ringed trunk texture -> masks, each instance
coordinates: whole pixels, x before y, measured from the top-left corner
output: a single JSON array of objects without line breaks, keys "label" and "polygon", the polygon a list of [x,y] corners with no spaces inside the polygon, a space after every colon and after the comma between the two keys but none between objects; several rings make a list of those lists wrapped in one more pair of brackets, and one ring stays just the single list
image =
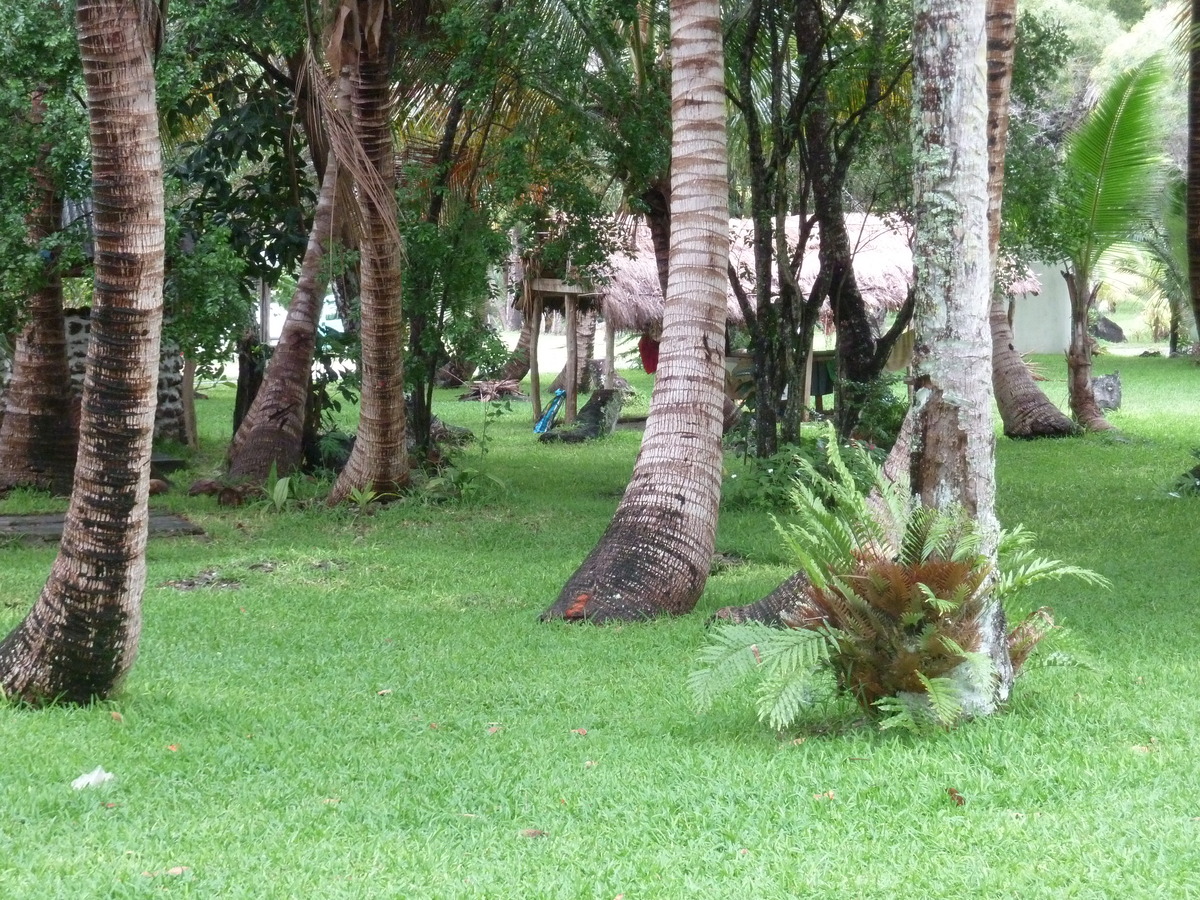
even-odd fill
[{"label": "ringed trunk texture", "polygon": [[79,458],[59,552],[42,593],[26,619],[0,643],[0,692],[31,704],[62,700],[81,703],[110,695],[127,673],[136,654],[141,627],[141,599],[144,587],[149,465],[159,363],[164,249],[163,177],[155,99],[152,32],[155,24],[133,0],[78,0],[76,15],[89,107],[96,227],[95,292],[82,404]]},{"label": "ringed trunk texture", "polygon": [[[1061,437],[1078,433],[1075,424],[1045,396],[1016,350],[1002,292],[996,285],[993,277],[990,323],[992,342],[992,376],[994,395],[1003,423],[1005,435],[1011,438]],[[1015,48],[1017,0],[987,0],[988,180],[989,248],[994,274],[999,250],[1012,76]]]},{"label": "ringed trunk texture", "polygon": [[[914,169],[916,290],[912,456],[909,469],[912,490],[924,505],[944,509],[960,507],[975,519],[986,538],[985,552],[994,553],[998,524],[995,517],[994,436],[991,418],[992,394],[989,365],[992,346],[989,319],[992,274],[989,247],[985,0],[914,0]],[[1009,696],[1013,675],[1002,608],[994,602],[981,617],[975,650],[992,658],[996,679],[979,677],[966,662],[955,672],[965,696],[964,713],[967,717],[991,713]]]},{"label": "ringed trunk texture", "polygon": [[508,360],[495,376],[499,380],[522,381],[530,372],[530,345],[532,317],[525,314],[517,343]]},{"label": "ringed trunk texture", "polygon": [[1191,305],[1198,337],[1200,337],[1200,0],[1191,0],[1190,7],[1188,53],[1188,142],[1186,188],[1186,242]]},{"label": "ringed trunk texture", "polygon": [[356,489],[390,495],[408,485],[409,469],[405,437],[405,408],[403,365],[405,338],[401,314],[401,251],[395,193],[395,167],[391,128],[392,97],[390,71],[391,2],[360,0],[354,4],[358,40],[347,55],[352,59],[352,116],[355,135],[365,157],[352,171],[358,184],[362,220],[361,257],[361,369],[362,387],[359,424],[354,448],[330,495],[330,505],[341,503]]},{"label": "ringed trunk texture", "polygon": [[631,481],[607,531],[541,619],[604,621],[641,619],[664,614],[683,614],[694,608],[708,576],[714,544],[720,489],[724,366],[725,282],[728,263],[728,186],[720,7],[714,0],[675,0],[671,7],[672,117],[671,251],[660,361],[644,438]]},{"label": "ringed trunk texture", "polygon": [[1098,284],[1091,287],[1074,272],[1063,272],[1067,283],[1071,306],[1071,339],[1067,355],[1069,404],[1073,415],[1081,427],[1089,431],[1113,430],[1114,426],[1105,418],[1095,400],[1092,383],[1092,342],[1087,330],[1088,317],[1099,288]]},{"label": "ringed trunk texture", "polygon": [[278,341],[257,394],[233,438],[229,451],[229,473],[234,479],[265,482],[274,464],[278,476],[286,476],[299,468],[302,461],[305,418],[318,323],[327,281],[322,272],[327,246],[331,240],[336,202],[338,171],[337,159],[331,156],[326,166],[317,200],[312,227],[296,288]]},{"label": "ringed trunk texture", "polygon": [[[23,484],[60,493],[69,493],[75,463],[78,435],[72,424],[70,379],[63,318],[62,282],[55,258],[46,262],[40,283],[29,298],[29,321],[19,336],[14,349],[12,373],[0,415],[0,491]],[[52,179],[40,165],[34,170],[35,193],[32,209],[27,220],[30,243],[35,246],[61,229],[62,199]],[[42,123],[44,106],[40,92],[33,95],[31,121],[36,125]],[[39,154],[43,161],[51,149],[43,146]]]}]

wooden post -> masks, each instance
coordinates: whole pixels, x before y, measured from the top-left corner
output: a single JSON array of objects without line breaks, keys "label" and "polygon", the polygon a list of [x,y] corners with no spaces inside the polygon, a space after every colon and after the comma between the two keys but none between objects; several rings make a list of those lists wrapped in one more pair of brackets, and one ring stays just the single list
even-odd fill
[{"label": "wooden post", "polygon": [[578,406],[578,297],[574,294],[567,294],[565,298],[566,340],[567,357],[566,362],[566,397],[564,419],[566,425],[571,425],[575,422]]},{"label": "wooden post", "polygon": [[810,342],[806,358],[803,386],[804,394],[801,401],[802,405],[801,421],[809,421],[809,402],[812,392],[813,369],[814,359],[814,350]]},{"label": "wooden post", "polygon": [[542,328],[542,299],[540,294],[531,292],[531,301],[527,307],[528,313],[532,317],[529,346],[529,360],[530,364],[529,373],[534,425],[540,420],[543,412],[541,401],[540,378],[540,372],[538,362],[538,349],[540,333]]},{"label": "wooden post", "polygon": [[608,389],[613,389],[615,382],[615,331],[606,318],[605,322],[606,338],[605,344],[606,368],[604,387]]}]

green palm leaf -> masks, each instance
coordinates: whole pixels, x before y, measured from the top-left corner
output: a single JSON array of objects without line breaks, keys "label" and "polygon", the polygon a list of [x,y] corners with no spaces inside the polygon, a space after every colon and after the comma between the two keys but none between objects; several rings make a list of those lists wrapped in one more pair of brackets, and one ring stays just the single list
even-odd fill
[{"label": "green palm leaf", "polygon": [[1082,241],[1070,261],[1077,272],[1089,275],[1100,256],[1116,242],[1126,239],[1155,201],[1163,174],[1161,133],[1157,120],[1157,94],[1167,77],[1162,58],[1156,55],[1119,76],[1070,138],[1064,163],[1068,183],[1074,188],[1065,213],[1080,231]]}]

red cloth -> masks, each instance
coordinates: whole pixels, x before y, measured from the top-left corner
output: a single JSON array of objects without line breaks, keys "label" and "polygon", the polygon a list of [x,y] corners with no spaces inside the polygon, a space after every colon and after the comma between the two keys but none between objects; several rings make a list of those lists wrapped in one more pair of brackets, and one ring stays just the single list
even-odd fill
[{"label": "red cloth", "polygon": [[644,370],[648,373],[652,374],[656,372],[658,366],[659,356],[659,341],[655,340],[648,335],[643,335],[639,341],[638,348]]}]

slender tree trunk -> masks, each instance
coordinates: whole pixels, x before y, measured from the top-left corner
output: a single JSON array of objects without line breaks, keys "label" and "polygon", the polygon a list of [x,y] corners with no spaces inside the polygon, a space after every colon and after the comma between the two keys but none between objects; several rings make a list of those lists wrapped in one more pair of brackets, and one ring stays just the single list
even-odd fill
[{"label": "slender tree trunk", "polygon": [[[63,493],[69,492],[75,463],[78,435],[71,423],[72,396],[63,319],[62,282],[55,258],[46,261],[39,285],[30,297],[29,318],[14,347],[12,373],[4,399],[5,408],[0,416],[0,490],[24,484]],[[33,206],[27,221],[31,244],[35,246],[61,229],[62,198],[54,182],[42,166],[51,149],[44,145],[39,152],[40,160],[34,172],[35,192]],[[31,121],[38,126],[43,121],[44,107],[41,93],[33,94]]]},{"label": "slender tree trunk", "polygon": [[726,271],[728,266],[728,187],[720,7],[716,0],[673,0],[671,12],[672,86],[672,187],[671,259],[661,356],[644,439],[630,483],[606,533],[542,618],[598,621],[638,619],[663,614],[688,613],[695,605],[707,579],[714,544],[720,489]]},{"label": "slender tree trunk", "polygon": [[341,503],[356,489],[391,494],[406,485],[410,476],[405,438],[405,408],[403,366],[404,331],[401,314],[400,238],[397,229],[397,209],[394,189],[395,166],[391,129],[390,35],[393,10],[390,0],[355,0],[356,47],[347,55],[352,57],[352,114],[357,141],[366,155],[364,171],[355,170],[363,224],[361,259],[362,358],[361,363],[362,387],[359,424],[354,448],[330,495],[330,504]]},{"label": "slender tree trunk", "polygon": [[279,339],[258,392],[232,440],[229,452],[229,473],[233,478],[261,482],[267,478],[273,464],[279,477],[297,470],[302,462],[305,419],[318,324],[327,282],[324,270],[327,246],[332,240],[339,168],[336,157],[330,156],[325,168],[314,214],[313,224],[298,280]]},{"label": "slender tree trunk", "polygon": [[517,343],[508,360],[495,376],[500,380],[507,380],[520,381],[530,372],[530,346],[532,319],[530,315],[525,314]]},{"label": "slender tree trunk", "polygon": [[152,45],[158,22],[155,8],[132,0],[77,0],[76,15],[88,97],[96,227],[95,290],[82,405],[79,457],[60,549],[47,582],[29,615],[0,645],[0,693],[32,703],[56,701],[84,702],[108,696],[120,683],[135,659],[141,627],[140,605],[144,586],[149,466],[159,364],[164,248],[163,176],[156,109]]},{"label": "slender tree trunk", "polygon": [[[1007,436],[1017,438],[1058,437],[1077,433],[1076,425],[1052,403],[1038,386],[1015,346],[1003,292],[994,277],[990,314],[992,342],[992,381],[996,400]],[[1012,74],[1015,46],[1017,0],[988,0],[987,8],[989,249],[995,274],[999,247]]]},{"label": "slender tree trunk", "polygon": [[1071,305],[1071,338],[1067,356],[1069,405],[1076,420],[1080,426],[1089,431],[1113,430],[1113,426],[1105,418],[1095,400],[1092,384],[1092,342],[1087,330],[1089,314],[1094,304],[1099,285],[1090,286],[1088,277],[1074,271],[1063,272],[1066,281]]},{"label": "slender tree trunk", "polygon": [[1198,338],[1200,338],[1200,0],[1191,0],[1190,7],[1188,53],[1188,140],[1186,202],[1186,240],[1191,304]]},{"label": "slender tree trunk", "polygon": [[[986,538],[985,552],[993,553],[998,527],[995,515],[994,441],[990,371],[991,340],[989,321],[991,274],[988,231],[987,115],[984,0],[914,0],[914,166],[916,302],[915,389],[911,413],[914,435],[910,468],[911,488],[924,505],[942,508],[961,507],[975,519]],[[967,697],[963,711],[969,716],[991,713],[1008,697],[1013,677],[1002,607],[994,602],[980,618],[977,650],[993,659],[996,677],[982,677],[966,662],[955,673]]]}]

